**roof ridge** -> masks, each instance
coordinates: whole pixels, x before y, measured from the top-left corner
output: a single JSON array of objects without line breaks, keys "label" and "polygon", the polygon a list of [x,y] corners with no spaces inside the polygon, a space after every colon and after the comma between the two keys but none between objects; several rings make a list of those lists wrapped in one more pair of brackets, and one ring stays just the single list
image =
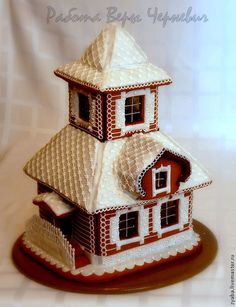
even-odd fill
[{"label": "roof ridge", "polygon": [[[107,48],[107,51],[105,55],[105,61],[103,69],[102,69],[103,71],[109,69],[110,64],[111,66],[113,55],[114,57],[114,50],[116,39],[118,27],[113,25],[112,29],[113,31],[113,36],[111,41],[107,43],[110,45],[110,48]],[[105,27],[104,31],[106,29]]]},{"label": "roof ridge", "polygon": [[86,210],[91,211],[89,212],[96,211],[96,203],[98,195],[98,192],[102,174],[102,170],[104,153],[105,148],[107,143],[105,141],[104,143],[100,142],[96,144],[97,145],[94,164],[95,166],[95,172],[92,184],[92,192],[89,201],[88,206],[85,206]]}]

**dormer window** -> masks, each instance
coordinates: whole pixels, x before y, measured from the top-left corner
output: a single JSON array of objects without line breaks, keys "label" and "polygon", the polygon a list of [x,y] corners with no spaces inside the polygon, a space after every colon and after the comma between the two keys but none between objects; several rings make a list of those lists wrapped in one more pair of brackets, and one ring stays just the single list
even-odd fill
[{"label": "dormer window", "polygon": [[90,114],[89,101],[89,97],[86,95],[82,93],[77,93],[78,97],[78,101],[79,107],[78,106],[79,114],[79,118],[83,120],[84,121],[89,122]]},{"label": "dormer window", "polygon": [[143,122],[144,120],[144,95],[140,96],[135,96],[126,98],[125,103],[125,125],[130,125]]},{"label": "dormer window", "polygon": [[159,189],[166,188],[167,184],[167,171],[160,171],[155,174],[155,189],[157,190]]},{"label": "dormer window", "polygon": [[164,192],[169,193],[170,193],[171,188],[170,184],[170,180],[171,170],[170,166],[161,166],[161,167],[157,169],[155,168],[152,169],[152,191],[153,197],[154,197],[159,194]]}]

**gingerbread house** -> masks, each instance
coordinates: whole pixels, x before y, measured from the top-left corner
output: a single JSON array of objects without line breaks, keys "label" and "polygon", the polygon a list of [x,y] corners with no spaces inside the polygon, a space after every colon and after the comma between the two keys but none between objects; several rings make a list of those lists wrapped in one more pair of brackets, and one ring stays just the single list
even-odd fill
[{"label": "gingerbread house", "polygon": [[193,191],[208,185],[212,182],[206,171],[198,164],[194,158],[172,139],[160,131],[158,125],[158,88],[171,83],[170,77],[161,69],[149,63],[145,54],[132,37],[123,29],[116,25],[110,24],[105,27],[79,60],[58,68],[54,73],[68,82],[69,88],[69,124],[51,139],[26,165],[24,169],[25,173],[38,182],[38,194],[32,202],[39,207],[39,216],[33,216],[27,223],[22,242],[22,246],[26,252],[52,270],[70,279],[86,281],[106,280],[191,254],[201,245],[200,236],[194,232],[192,225],[192,209]]}]

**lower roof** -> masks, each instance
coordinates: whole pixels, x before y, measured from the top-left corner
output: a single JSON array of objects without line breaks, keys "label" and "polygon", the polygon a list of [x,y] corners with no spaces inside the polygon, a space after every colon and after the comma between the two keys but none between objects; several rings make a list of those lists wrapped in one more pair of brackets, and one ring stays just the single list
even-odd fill
[{"label": "lower roof", "polygon": [[[121,158],[123,146],[133,141],[137,134],[133,136],[112,141],[101,142],[92,136],[68,124],[58,133],[39,151],[35,154],[29,162],[25,165],[24,170],[30,177],[50,187],[55,191],[76,205],[81,207],[90,213],[117,207],[136,205],[143,202],[127,191],[122,186],[116,167],[116,161]],[[181,182],[178,192],[186,191],[202,187],[211,183],[208,173],[195,159],[173,140],[159,131],[143,134],[142,132],[137,136],[141,139],[150,140],[160,145],[160,146],[188,159],[191,165],[191,174],[185,182]],[[132,160],[132,156],[124,158]]]}]

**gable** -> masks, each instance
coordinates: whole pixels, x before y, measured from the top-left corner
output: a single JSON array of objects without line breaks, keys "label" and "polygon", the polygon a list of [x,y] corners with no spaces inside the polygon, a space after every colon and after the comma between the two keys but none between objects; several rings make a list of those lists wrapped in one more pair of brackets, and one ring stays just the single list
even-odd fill
[{"label": "gable", "polygon": [[[191,171],[190,166],[190,162],[186,159],[166,150],[160,158],[154,163],[152,163],[151,167],[148,167],[141,180],[140,189],[142,194],[141,199],[146,199],[161,198],[169,194],[174,194],[178,189],[181,181],[185,182],[190,175]],[[160,185],[158,192],[158,187],[156,190],[156,181],[159,177],[161,173],[165,175],[162,179],[163,182],[164,180],[163,189]]]},{"label": "gable", "polygon": [[[120,153],[115,165],[119,182],[123,189],[132,194],[136,199],[140,196],[145,196],[146,192],[142,185],[143,178],[148,171],[161,159],[165,158],[173,165],[177,168],[179,167],[178,181],[185,181],[189,177],[191,172],[190,163],[188,159],[180,153],[173,151],[173,149],[169,149],[165,144],[150,137],[150,134],[144,134],[140,133],[134,135],[127,140],[123,146]],[[148,184],[146,184],[146,178],[145,180],[145,188],[147,189]],[[151,184],[150,180],[147,181]]]},{"label": "gable", "polygon": [[122,188],[127,191],[131,193],[136,197],[139,195],[137,188],[137,180],[142,172],[148,165],[152,163],[156,156],[162,152],[164,148],[161,144],[152,139],[146,134],[139,133],[141,134],[135,134],[131,137],[129,137],[123,146],[115,163],[115,168],[119,182]]}]

